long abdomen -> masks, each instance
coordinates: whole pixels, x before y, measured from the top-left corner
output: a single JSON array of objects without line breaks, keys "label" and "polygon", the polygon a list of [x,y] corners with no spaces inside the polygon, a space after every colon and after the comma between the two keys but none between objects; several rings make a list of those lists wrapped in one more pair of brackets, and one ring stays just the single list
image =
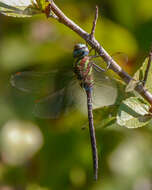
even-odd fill
[{"label": "long abdomen", "polygon": [[87,91],[86,89],[87,98],[88,114],[89,126],[90,136],[91,142],[92,152],[93,160],[94,176],[95,180],[97,180],[98,176],[98,153],[97,149],[96,142],[95,132],[93,119],[92,106],[92,90],[90,87]]}]

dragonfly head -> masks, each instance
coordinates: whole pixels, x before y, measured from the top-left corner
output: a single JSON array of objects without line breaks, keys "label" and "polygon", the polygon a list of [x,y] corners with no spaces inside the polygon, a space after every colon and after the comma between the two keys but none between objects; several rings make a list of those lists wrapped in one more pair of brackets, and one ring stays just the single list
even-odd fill
[{"label": "dragonfly head", "polygon": [[74,47],[73,56],[75,58],[83,58],[83,57],[88,55],[89,54],[89,50],[87,46],[85,45],[87,44],[83,44],[79,43],[80,44],[76,44]]}]

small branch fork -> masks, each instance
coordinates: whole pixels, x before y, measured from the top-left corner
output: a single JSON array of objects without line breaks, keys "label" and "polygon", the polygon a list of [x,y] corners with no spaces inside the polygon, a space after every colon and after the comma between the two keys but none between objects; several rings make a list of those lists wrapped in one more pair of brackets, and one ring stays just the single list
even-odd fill
[{"label": "small branch fork", "polygon": [[90,40],[93,40],[95,32],[97,22],[98,18],[98,6],[96,6],[95,18],[94,19],[92,28],[90,36]]},{"label": "small branch fork", "polygon": [[[87,44],[89,44],[99,55],[109,66],[109,68],[119,75],[126,84],[128,84],[132,78],[129,74],[124,71],[116,62],[106,51],[99,43],[94,37],[94,33],[97,20],[98,16],[98,9],[96,6],[96,13],[92,29],[91,34],[88,33],[80,27],[74,22],[65,15],[54,2],[53,0],[48,0],[50,3],[50,8],[57,17],[59,22],[60,22],[75,32],[85,40]],[[152,94],[145,88],[143,84],[141,84],[137,86],[135,90],[145,99],[152,105]]]},{"label": "small branch fork", "polygon": [[150,68],[150,67],[152,60],[152,46],[149,53],[149,57],[147,66],[144,77],[143,82],[143,86],[145,86],[148,76]]}]

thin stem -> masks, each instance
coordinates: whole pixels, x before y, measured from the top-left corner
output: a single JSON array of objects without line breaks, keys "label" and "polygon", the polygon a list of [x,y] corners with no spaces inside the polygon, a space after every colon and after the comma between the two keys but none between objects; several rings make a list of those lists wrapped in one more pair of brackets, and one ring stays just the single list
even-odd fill
[{"label": "thin stem", "polygon": [[148,63],[147,66],[144,77],[143,82],[143,86],[145,86],[148,76],[149,72],[152,59],[152,50],[151,48],[149,55]]},{"label": "thin stem", "polygon": [[90,36],[91,41],[94,37],[95,31],[95,30],[97,22],[98,16],[98,6],[96,6],[95,18],[94,19],[92,28]]},{"label": "thin stem", "polygon": [[[129,74],[124,71],[117,63],[106,51],[99,43],[95,38],[91,39],[90,38],[90,34],[89,34],[80,27],[74,22],[65,15],[52,0],[48,0],[50,3],[50,8],[55,14],[59,19],[59,22],[63,23],[64,25],[68,27],[75,32],[80,36],[99,54],[108,65],[110,65],[109,68],[119,75],[126,84],[128,84],[132,78]],[[135,90],[142,96],[151,104],[152,104],[152,94],[146,89],[145,89],[143,85],[138,85]]]}]

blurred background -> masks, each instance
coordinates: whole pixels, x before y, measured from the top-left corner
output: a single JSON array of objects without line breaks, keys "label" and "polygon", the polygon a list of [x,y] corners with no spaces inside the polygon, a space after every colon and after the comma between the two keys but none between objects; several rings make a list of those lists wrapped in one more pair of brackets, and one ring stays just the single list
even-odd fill
[{"label": "blurred background", "polygon": [[[96,128],[97,141],[99,152],[99,181],[93,182],[92,160],[90,146],[90,142],[88,130],[87,119],[78,114],[60,118],[59,120],[42,119],[35,117],[32,113],[34,103],[34,99],[33,95],[21,92],[10,85],[10,78],[13,73],[26,70],[47,70],[65,68],[72,68],[73,59],[72,56],[72,50],[75,43],[84,42],[82,39],[63,25],[50,18],[46,20],[45,16],[35,16],[32,18],[13,18],[0,15],[0,190],[72,190],[77,189],[100,190],[152,190],[152,139],[151,126],[131,130],[114,125],[108,128],[101,128],[102,119],[98,113]],[[111,55],[116,52],[124,52],[128,57],[128,63],[120,63],[123,69],[132,74],[140,67],[144,59],[148,54],[150,48],[152,35],[152,0],[130,0],[126,1],[118,0],[85,0],[81,1],[71,0],[55,0],[56,4],[72,19],[84,29],[89,32],[91,28],[95,10],[95,5],[99,5],[99,17],[95,37]],[[82,130],[82,125],[86,125],[86,129]]]}]

